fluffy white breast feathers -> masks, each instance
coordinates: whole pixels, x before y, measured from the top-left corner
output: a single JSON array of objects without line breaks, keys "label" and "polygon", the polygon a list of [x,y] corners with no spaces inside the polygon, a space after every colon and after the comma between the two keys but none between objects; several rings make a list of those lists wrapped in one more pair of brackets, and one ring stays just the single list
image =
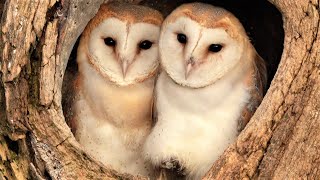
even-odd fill
[{"label": "fluffy white breast feathers", "polygon": [[188,179],[200,179],[210,168],[214,162],[223,152],[227,146],[235,140],[238,134],[238,126],[244,126],[249,120],[262,99],[266,80],[266,71],[264,63],[250,42],[243,27],[237,18],[225,9],[202,3],[193,3],[180,6],[169,15],[163,23],[160,38],[159,50],[161,59],[162,71],[157,81],[155,89],[155,112],[157,121],[145,144],[144,149],[145,158],[152,162],[153,166],[168,169],[174,169],[182,175],[186,175]]}]

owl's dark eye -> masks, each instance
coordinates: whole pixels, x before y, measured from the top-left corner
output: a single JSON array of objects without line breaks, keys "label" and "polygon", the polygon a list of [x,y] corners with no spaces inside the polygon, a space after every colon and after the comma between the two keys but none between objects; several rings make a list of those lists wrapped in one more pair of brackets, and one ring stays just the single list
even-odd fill
[{"label": "owl's dark eye", "polygon": [[177,40],[182,44],[186,44],[187,42],[187,36],[184,34],[179,33],[177,36]]},{"label": "owl's dark eye", "polygon": [[220,51],[221,51],[221,50],[223,46],[219,44],[211,44],[209,47],[209,51],[216,53]]},{"label": "owl's dark eye", "polygon": [[105,44],[108,46],[115,46],[116,45],[116,41],[112,38],[110,37],[108,37],[104,39]]},{"label": "owl's dark eye", "polygon": [[139,44],[139,48],[142,49],[146,50],[151,48],[153,43],[151,41],[147,40],[144,41],[143,41]]}]

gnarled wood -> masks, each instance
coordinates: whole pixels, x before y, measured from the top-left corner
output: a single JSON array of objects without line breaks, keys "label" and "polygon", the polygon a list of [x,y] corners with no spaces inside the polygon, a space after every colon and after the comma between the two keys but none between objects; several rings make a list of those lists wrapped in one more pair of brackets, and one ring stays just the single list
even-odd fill
[{"label": "gnarled wood", "polygon": [[[0,3],[0,13],[2,5],[4,10],[2,14],[0,38],[0,75],[1,79],[0,96],[0,178],[17,179],[31,178],[36,179],[44,179],[48,177],[55,179],[76,179],[80,176],[84,179],[143,179],[143,177],[136,177],[124,174],[120,174],[88,157],[74,138],[64,119],[61,104],[61,92],[63,77],[72,48],[90,18],[94,16],[103,0],[31,0],[27,1],[17,0],[6,0],[6,4]],[[281,63],[263,102],[250,122],[234,144],[229,147],[208,173],[205,179],[240,179],[245,178],[260,179],[280,179],[305,178],[316,179],[320,178],[320,100],[320,57],[319,2],[315,0],[306,1],[302,0],[270,0],[283,14],[285,34],[285,45]]]}]

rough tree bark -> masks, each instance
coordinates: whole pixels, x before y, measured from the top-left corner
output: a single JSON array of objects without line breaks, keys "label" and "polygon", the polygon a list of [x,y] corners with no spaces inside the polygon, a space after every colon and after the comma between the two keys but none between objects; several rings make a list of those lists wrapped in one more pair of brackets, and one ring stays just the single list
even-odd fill
[{"label": "rough tree bark", "polygon": [[[145,179],[125,174],[120,174],[88,157],[74,138],[64,119],[61,104],[61,92],[63,77],[72,48],[89,19],[96,13],[100,5],[104,0],[15,0],[1,0],[0,5],[0,13],[3,9],[1,22],[0,41],[0,75],[1,79],[0,88],[0,179],[75,179],[79,178],[88,179]],[[285,42],[283,54],[278,70],[266,95],[261,105],[250,122],[234,144],[230,146],[207,174],[205,179],[240,179],[244,178],[255,179],[285,179],[301,178],[320,179],[320,57],[319,0],[270,0],[281,12],[283,16],[285,33]]]}]

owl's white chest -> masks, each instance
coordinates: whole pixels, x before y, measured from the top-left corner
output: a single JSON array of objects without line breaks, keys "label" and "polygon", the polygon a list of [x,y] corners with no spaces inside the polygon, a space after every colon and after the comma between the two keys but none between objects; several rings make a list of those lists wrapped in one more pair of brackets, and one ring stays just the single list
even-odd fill
[{"label": "owl's white chest", "polygon": [[120,172],[124,172],[128,173],[135,174],[149,175],[149,170],[147,166],[141,157],[140,151],[141,151],[142,142],[144,142],[146,135],[149,130],[145,129],[141,129],[142,132],[132,130],[127,132],[123,129],[116,128],[112,124],[104,122],[100,119],[97,119],[90,109],[86,107],[86,102],[80,100],[77,105],[79,107],[80,105],[83,110],[78,115],[78,127],[76,136],[79,142],[83,147],[88,154],[97,160],[101,162],[106,165],[111,165],[115,169]]},{"label": "owl's white chest", "polygon": [[88,67],[82,78],[82,82],[80,86],[79,99],[75,105],[77,123],[76,138],[88,153],[90,155],[99,161],[107,165],[111,165],[115,169],[119,171],[134,174],[148,175],[152,173],[149,167],[142,158],[141,151],[142,145],[146,137],[150,133],[151,123],[151,105],[153,94],[153,86],[154,78],[145,81],[129,87],[121,87],[113,85],[113,83],[102,78],[93,69]]},{"label": "owl's white chest", "polygon": [[234,83],[233,78],[223,80],[205,88],[195,89],[188,88],[175,84],[167,74],[163,72],[159,77],[156,87],[156,95],[157,99],[156,103],[158,120],[150,136],[147,141],[146,147],[147,153],[150,153],[150,158],[154,161],[167,159],[171,157],[177,157],[180,163],[184,165],[190,177],[199,178],[207,172],[213,163],[230,143],[236,138],[238,121],[241,110],[247,102],[249,98],[249,94],[242,83]]}]

